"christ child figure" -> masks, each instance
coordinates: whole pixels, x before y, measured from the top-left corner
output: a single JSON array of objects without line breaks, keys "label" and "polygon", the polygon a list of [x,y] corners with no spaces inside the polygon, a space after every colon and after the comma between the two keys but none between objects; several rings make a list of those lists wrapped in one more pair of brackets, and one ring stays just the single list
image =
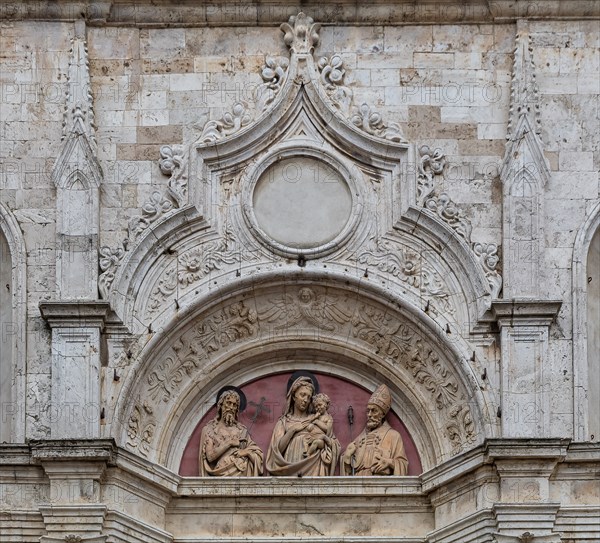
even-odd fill
[{"label": "christ child figure", "polygon": [[310,456],[319,449],[323,449],[328,441],[335,438],[333,434],[333,417],[327,412],[330,405],[330,399],[325,393],[319,393],[314,396],[313,401],[315,412],[307,429],[311,433],[307,442],[308,449],[304,455]]}]

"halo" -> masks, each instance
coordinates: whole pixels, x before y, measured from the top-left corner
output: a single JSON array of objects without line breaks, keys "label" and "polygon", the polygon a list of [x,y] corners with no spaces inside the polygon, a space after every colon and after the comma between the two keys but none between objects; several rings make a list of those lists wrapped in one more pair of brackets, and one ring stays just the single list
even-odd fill
[{"label": "halo", "polygon": [[307,370],[296,370],[290,377],[288,381],[287,386],[286,392],[289,392],[290,389],[295,380],[301,377],[308,377],[312,382],[314,389],[314,394],[319,393],[319,384],[317,379],[315,375],[311,372]]},{"label": "halo", "polygon": [[243,391],[239,387],[228,385],[221,388],[218,392],[216,398],[216,403],[217,405],[222,395],[226,392],[231,390],[235,391],[238,395],[240,399],[240,403],[239,410],[240,413],[246,409],[247,401],[246,397]]}]

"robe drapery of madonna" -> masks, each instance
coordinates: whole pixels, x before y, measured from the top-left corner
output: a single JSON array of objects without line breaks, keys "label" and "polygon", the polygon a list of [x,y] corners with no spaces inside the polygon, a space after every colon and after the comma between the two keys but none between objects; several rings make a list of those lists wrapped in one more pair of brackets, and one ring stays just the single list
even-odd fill
[{"label": "robe drapery of madonna", "polygon": [[[385,475],[406,475],[408,470],[408,462],[400,434],[396,431],[384,420],[381,426],[371,431],[364,429],[353,443],[356,447],[355,457],[355,469],[354,474],[360,476]],[[388,468],[385,472],[379,473],[373,473],[372,467],[376,462],[376,456],[380,456],[386,458],[390,458],[393,462],[393,468]],[[342,461],[341,474],[346,475],[352,475],[352,470],[351,465]]]},{"label": "robe drapery of madonna", "polygon": [[327,476],[334,475],[340,452],[340,445],[335,437],[323,436],[325,443],[325,448],[316,450],[311,456],[306,456],[311,438],[311,432],[307,429],[294,433],[283,455],[279,449],[279,443],[291,425],[305,421],[307,417],[296,418],[289,414],[280,418],[275,427],[272,435],[271,442],[267,455],[266,469],[273,475],[280,475]]}]

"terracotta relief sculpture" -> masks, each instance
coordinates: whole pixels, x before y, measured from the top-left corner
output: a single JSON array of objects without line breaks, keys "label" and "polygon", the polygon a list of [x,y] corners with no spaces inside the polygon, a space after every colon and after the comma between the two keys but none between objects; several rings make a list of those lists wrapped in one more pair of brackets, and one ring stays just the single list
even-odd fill
[{"label": "terracotta relief sculpture", "polygon": [[371,397],[367,406],[367,421],[366,426],[357,439],[349,444],[341,458],[341,475],[350,475],[367,476],[376,475],[407,475],[408,463],[401,435],[389,425],[385,418],[391,406],[391,395],[386,385],[380,385]]},{"label": "terracotta relief sculpture", "polygon": [[201,434],[200,445],[199,472],[200,476],[260,476],[263,471],[263,452],[252,440],[246,427],[238,422],[238,414],[245,406],[245,398],[240,390],[227,389],[220,393],[217,404],[217,416],[204,427]]},{"label": "terracotta relief sculpture", "polygon": [[[276,424],[272,436],[266,462],[267,470],[271,475],[290,476],[326,476],[334,474],[339,456],[340,444],[333,434],[333,418],[327,413],[328,399],[325,395],[315,395],[315,384],[311,377],[301,376],[295,379],[288,390],[285,413]],[[313,414],[316,403],[318,412]]]}]

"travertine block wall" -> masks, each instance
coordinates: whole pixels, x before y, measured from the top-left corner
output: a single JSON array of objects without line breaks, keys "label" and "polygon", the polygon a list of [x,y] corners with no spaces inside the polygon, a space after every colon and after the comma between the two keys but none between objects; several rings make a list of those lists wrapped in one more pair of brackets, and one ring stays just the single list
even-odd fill
[{"label": "travertine block wall", "polygon": [[[162,145],[191,144],[199,138],[207,121],[218,119],[238,102],[252,102],[267,57],[291,57],[278,24],[299,11],[298,6],[280,5],[281,15],[257,26],[241,4],[231,12],[211,12],[198,24],[171,6],[173,18],[167,21],[160,1],[149,10],[133,9],[131,18],[115,3],[112,13],[80,19],[78,15],[16,17],[0,11],[0,202],[11,211],[23,235],[26,253],[26,322],[17,328],[27,363],[15,371],[26,374],[25,397],[17,397],[17,408],[25,411],[23,434],[29,441],[67,437],[72,427],[93,441],[6,446],[0,450],[0,528],[9,527],[15,541],[38,540],[51,527],[62,538],[60,523],[39,503],[59,503],[70,526],[76,526],[82,509],[94,523],[89,542],[108,530],[115,541],[170,541],[179,538],[238,536],[284,537],[295,531],[297,539],[317,535],[363,539],[363,526],[350,523],[344,511],[331,524],[315,502],[305,511],[309,480],[282,490],[277,479],[228,487],[182,478],[150,457],[122,442],[132,418],[113,419],[139,405],[135,429],[136,448],[145,437],[140,418],[151,419],[152,409],[139,398],[123,398],[126,380],[134,380],[141,349],[156,332],[144,321],[139,343],[110,313],[109,303],[87,300],[86,314],[40,302],[61,301],[57,287],[57,190],[51,173],[61,149],[72,37],[87,39],[91,88],[71,87],[70,107],[92,94],[97,158],[102,169],[99,197],[99,245],[118,249],[129,236],[128,223],[167,189],[168,179],[158,165]],[[573,261],[582,227],[600,208],[600,117],[600,22],[571,6],[570,20],[538,14],[529,20],[520,18],[526,11],[499,18],[471,12],[462,19],[443,10],[401,19],[396,8],[375,3],[361,20],[351,5],[340,4],[338,18],[322,7],[302,8],[319,23],[319,12],[327,12],[314,58],[338,56],[343,60],[344,84],[352,90],[354,105],[367,104],[388,122],[396,122],[413,148],[406,169],[416,171],[420,147],[440,148],[447,162],[442,174],[435,177],[437,193],[447,192],[473,227],[472,241],[498,245],[503,262],[530,258],[529,254],[506,254],[506,225],[501,174],[510,122],[514,137],[518,86],[524,86],[533,121],[539,120],[541,146],[550,174],[543,190],[543,227],[540,252],[539,296],[513,311],[508,295],[464,326],[462,370],[476,391],[484,391],[491,420],[474,422],[490,434],[423,475],[398,481],[324,481],[310,489],[328,512],[339,509],[338,495],[371,520],[370,536],[390,539],[400,533],[416,542],[488,541],[491,531],[499,531],[512,541],[528,529],[554,543],[559,531],[567,541],[598,542],[596,495],[598,448],[589,443],[567,443],[590,438],[582,429],[578,389],[600,385],[581,381],[586,360],[574,358],[574,342],[588,324],[575,314]],[[528,37],[535,79],[515,80],[514,55],[518,34]],[[531,394],[538,411],[502,411],[506,382]],[[66,394],[86,382],[91,420],[81,421],[77,408],[60,404],[56,382]],[[70,373],[63,363],[69,352],[54,349],[87,329],[88,335],[69,356],[91,362]],[[51,488],[63,484],[94,491],[75,500],[53,498]],[[527,364],[510,356],[515,331],[535,338],[520,351]],[[224,514],[198,532],[198,511],[212,515],[216,507]],[[463,243],[440,218],[440,229],[455,244]],[[369,209],[390,209],[397,202],[379,203]],[[270,526],[275,513],[282,520],[280,530]],[[439,332],[450,343],[455,329]],[[530,428],[544,429],[526,442]],[[543,361],[543,379],[534,371]],[[549,347],[546,354],[534,351],[541,345]]]},{"label": "travertine block wall", "polygon": [[[501,187],[498,172],[503,157],[510,102],[510,85],[516,24],[324,26],[315,56],[341,55],[356,105],[364,102],[400,124],[407,140],[443,149],[449,161],[441,184],[473,223],[473,239],[497,243],[501,240]],[[287,55],[278,27],[144,28],[120,25],[107,27],[88,27],[87,34],[99,160],[105,175],[100,193],[100,245],[117,246],[126,236],[127,223],[166,181],[157,164],[160,145],[195,141],[207,120],[218,118],[237,101],[251,100],[266,56]],[[2,132],[0,136],[2,202],[15,212],[26,238],[29,269],[27,282],[28,298],[28,436],[47,436],[49,332],[39,317],[38,303],[55,295],[55,190],[49,175],[59,149],[70,43],[75,26],[65,22],[5,21],[2,28]],[[545,221],[542,292],[546,298],[564,300],[556,325],[551,331],[552,399],[551,427],[558,435],[572,435],[572,359],[571,264],[574,238],[586,215],[598,199],[598,97],[599,41],[596,21],[543,21],[529,23],[539,90],[542,139],[552,175],[545,193]]]}]

